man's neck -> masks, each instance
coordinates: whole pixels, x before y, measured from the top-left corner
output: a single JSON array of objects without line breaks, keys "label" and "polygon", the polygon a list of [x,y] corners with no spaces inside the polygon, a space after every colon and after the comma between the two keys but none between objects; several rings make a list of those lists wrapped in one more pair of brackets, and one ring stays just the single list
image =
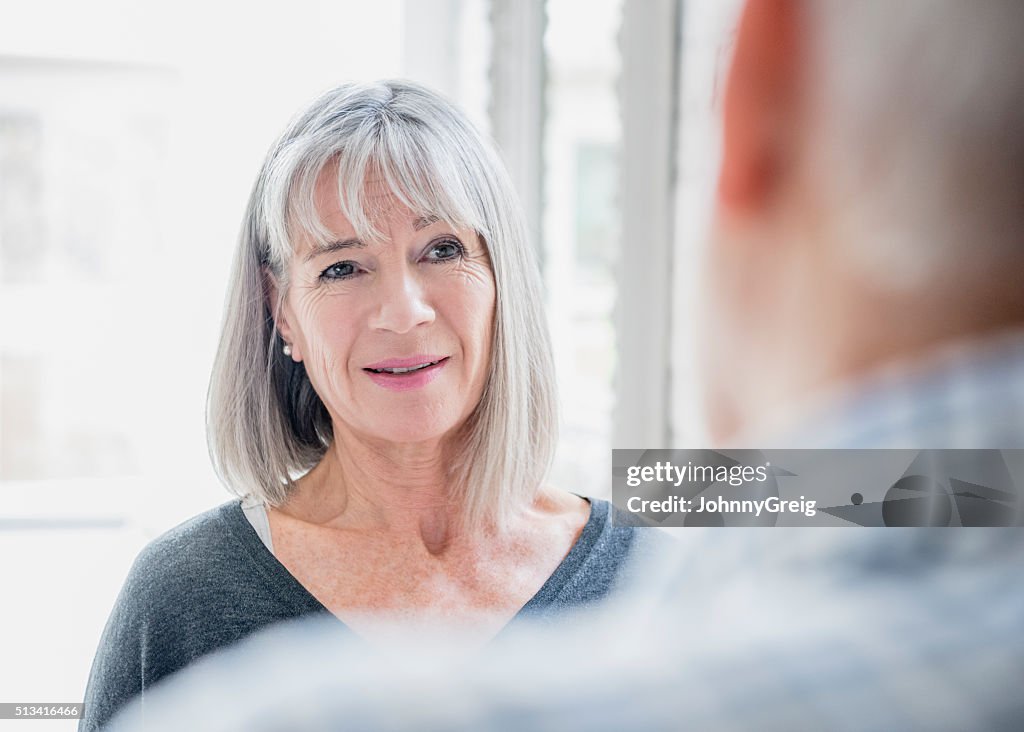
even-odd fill
[{"label": "man's neck", "polygon": [[853,373],[850,378],[835,380],[775,408],[754,413],[743,429],[722,441],[723,445],[751,447],[785,447],[828,446],[827,425],[839,428],[841,421],[858,422],[860,430],[871,430],[867,422],[902,405],[909,411],[933,410],[937,421],[946,407],[928,402],[938,400],[948,401],[957,398],[955,391],[965,389],[965,378],[976,382],[971,390],[1011,388],[1002,381],[1018,378],[1024,371],[1024,327],[1015,327],[937,341],[930,346],[881,361],[871,367]]}]

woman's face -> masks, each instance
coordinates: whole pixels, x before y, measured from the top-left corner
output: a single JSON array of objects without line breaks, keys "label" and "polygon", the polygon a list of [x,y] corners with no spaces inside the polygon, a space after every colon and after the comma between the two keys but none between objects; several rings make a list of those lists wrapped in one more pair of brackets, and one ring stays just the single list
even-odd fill
[{"label": "woman's face", "polygon": [[418,219],[375,180],[367,181],[370,209],[385,212],[374,222],[385,238],[381,241],[361,241],[339,208],[335,172],[329,168],[322,173],[316,187],[317,209],[334,242],[324,249],[304,242],[290,263],[290,284],[278,324],[284,338],[292,347],[292,358],[303,363],[312,384],[331,414],[337,435],[340,427],[370,439],[407,443],[441,439],[464,422],[480,400],[489,367],[495,303],[495,284],[486,249],[475,231],[458,229],[442,221]]}]

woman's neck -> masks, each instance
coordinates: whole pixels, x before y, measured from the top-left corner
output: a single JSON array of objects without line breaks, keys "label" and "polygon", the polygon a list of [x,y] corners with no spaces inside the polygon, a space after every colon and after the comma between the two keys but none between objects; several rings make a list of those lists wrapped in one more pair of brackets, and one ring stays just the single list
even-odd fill
[{"label": "woman's neck", "polygon": [[433,555],[442,552],[457,538],[461,506],[451,494],[448,472],[452,452],[440,439],[429,443],[403,444],[376,442],[342,431],[336,431],[334,441],[320,462],[306,475],[299,480],[295,492],[279,510],[297,519],[330,528],[380,531],[395,535],[396,539],[420,541]]}]

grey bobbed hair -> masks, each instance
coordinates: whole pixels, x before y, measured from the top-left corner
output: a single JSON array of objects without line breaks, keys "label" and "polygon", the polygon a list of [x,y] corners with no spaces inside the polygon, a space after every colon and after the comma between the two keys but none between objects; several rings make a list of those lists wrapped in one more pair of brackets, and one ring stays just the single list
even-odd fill
[{"label": "grey bobbed hair", "polygon": [[542,308],[539,274],[534,251],[527,239],[522,211],[507,173],[493,147],[450,102],[426,88],[402,80],[368,84],[346,84],[326,92],[299,114],[268,152],[249,199],[232,269],[221,339],[212,374],[208,404],[208,438],[215,470],[231,491],[241,496],[253,495],[274,506],[284,503],[298,478],[318,463],[334,439],[331,418],[301,364],[286,356],[268,304],[267,275],[272,274],[283,292],[287,290],[288,265],[301,238],[323,242],[329,235],[317,216],[313,193],[318,176],[330,164],[336,164],[340,209],[364,241],[381,237],[373,223],[379,213],[363,188],[368,175],[386,184],[393,196],[416,216],[434,217],[477,232],[487,247],[497,291],[490,369],[480,402],[460,430],[449,468],[451,496],[461,507],[463,520],[471,524],[488,520],[504,526],[512,509],[535,496],[550,465],[557,431],[556,401],[550,343]]}]

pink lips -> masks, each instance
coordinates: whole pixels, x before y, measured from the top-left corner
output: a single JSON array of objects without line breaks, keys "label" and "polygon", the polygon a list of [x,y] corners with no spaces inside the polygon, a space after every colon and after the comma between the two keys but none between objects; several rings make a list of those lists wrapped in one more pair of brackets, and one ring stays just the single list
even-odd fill
[{"label": "pink lips", "polygon": [[[389,359],[364,367],[364,371],[371,380],[378,385],[393,391],[404,391],[420,388],[431,382],[447,364],[449,359],[445,356],[424,354],[405,358]],[[415,369],[402,373],[390,373],[382,369]]]}]

